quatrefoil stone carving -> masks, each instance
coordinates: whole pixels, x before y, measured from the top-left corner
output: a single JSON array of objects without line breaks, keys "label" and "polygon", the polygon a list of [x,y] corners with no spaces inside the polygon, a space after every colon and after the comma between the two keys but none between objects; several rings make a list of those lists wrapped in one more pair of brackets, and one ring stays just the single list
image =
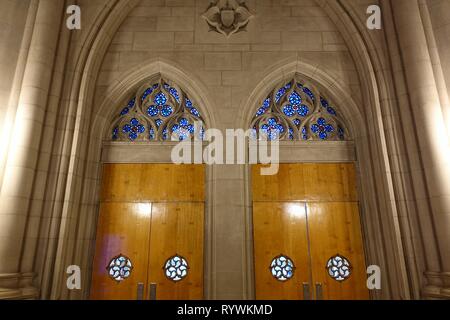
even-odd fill
[{"label": "quatrefoil stone carving", "polygon": [[209,26],[211,31],[214,31],[223,34],[228,37],[235,33],[245,31],[248,24],[253,16],[249,9],[245,3],[245,0],[211,0],[210,5],[207,10],[202,16],[205,19]]}]

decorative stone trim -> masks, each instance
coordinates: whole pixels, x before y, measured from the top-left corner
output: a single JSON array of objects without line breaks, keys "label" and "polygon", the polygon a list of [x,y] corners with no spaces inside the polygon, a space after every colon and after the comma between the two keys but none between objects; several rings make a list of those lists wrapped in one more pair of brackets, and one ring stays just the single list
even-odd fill
[{"label": "decorative stone trim", "polygon": [[210,30],[223,34],[228,37],[235,33],[245,31],[248,24],[253,16],[246,4],[244,0],[212,0],[208,9],[202,16],[206,21],[210,28]]},{"label": "decorative stone trim", "polygon": [[37,299],[39,295],[39,290],[31,285],[31,282],[35,274],[25,274],[13,273],[11,274],[0,274],[0,300],[22,300]]}]

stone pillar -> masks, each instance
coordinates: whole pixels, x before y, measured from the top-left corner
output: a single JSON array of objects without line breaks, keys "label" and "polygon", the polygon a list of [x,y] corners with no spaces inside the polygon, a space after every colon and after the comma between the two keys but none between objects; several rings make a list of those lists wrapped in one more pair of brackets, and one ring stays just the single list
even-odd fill
[{"label": "stone pillar", "polygon": [[0,196],[0,258],[2,262],[0,266],[0,290],[0,297],[7,298],[12,296],[17,297],[17,292],[20,291],[19,296],[34,296],[21,290],[22,275],[20,273],[24,234],[28,221],[29,207],[33,184],[35,177],[38,153],[40,148],[43,125],[47,106],[48,98],[60,28],[62,22],[64,2],[59,0],[40,0],[38,6],[22,83],[17,110],[8,150],[4,176]]},{"label": "stone pillar", "polygon": [[428,18],[431,30],[430,31],[436,46],[437,56],[436,60],[438,60],[439,64],[442,69],[443,79],[440,92],[443,92],[444,98],[445,100],[445,93],[442,91],[446,91],[447,95],[447,104],[444,103],[444,115],[446,116],[447,128],[450,135],[450,43],[449,39],[450,29],[450,1],[446,0],[421,0],[423,9],[429,16]]},{"label": "stone pillar", "polygon": [[[447,133],[438,90],[425,31],[418,2],[409,0],[396,0],[391,2],[394,17],[409,95],[412,113],[417,133],[428,198],[431,208],[431,216],[433,223],[435,235],[432,239],[436,243],[440,257],[440,272],[426,275],[431,286],[425,292],[425,296],[436,297],[443,297],[450,296],[450,286],[448,274],[450,270],[450,155],[449,137]],[[430,214],[427,212],[421,212],[418,214]],[[433,235],[424,235],[425,239]]]}]

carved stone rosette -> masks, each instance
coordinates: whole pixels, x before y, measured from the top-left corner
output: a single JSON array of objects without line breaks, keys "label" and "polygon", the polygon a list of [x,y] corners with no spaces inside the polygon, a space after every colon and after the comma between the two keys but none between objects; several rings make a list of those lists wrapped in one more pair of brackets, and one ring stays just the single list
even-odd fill
[{"label": "carved stone rosette", "polygon": [[214,31],[223,34],[228,37],[235,33],[245,31],[250,20],[253,16],[245,3],[245,0],[211,0],[210,5],[206,12],[202,16],[206,21],[210,27],[210,31]]}]

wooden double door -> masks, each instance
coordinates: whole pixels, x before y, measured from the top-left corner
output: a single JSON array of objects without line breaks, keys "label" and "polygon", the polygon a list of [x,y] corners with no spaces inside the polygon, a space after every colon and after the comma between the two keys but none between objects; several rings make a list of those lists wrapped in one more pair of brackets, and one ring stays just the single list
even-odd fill
[{"label": "wooden double door", "polygon": [[154,300],[203,299],[203,246],[204,224],[204,167],[200,165],[146,164],[104,164],[102,183],[100,213],[97,230],[96,245],[92,276],[91,292],[90,297],[96,300]]},{"label": "wooden double door", "polygon": [[252,170],[254,244],[256,295],[257,299],[270,300],[295,300],[324,299],[343,300],[370,299],[366,283],[366,271],[359,215],[357,191],[355,185],[355,169],[353,164],[282,164],[277,175],[271,176],[260,176],[260,165],[254,165]]}]

